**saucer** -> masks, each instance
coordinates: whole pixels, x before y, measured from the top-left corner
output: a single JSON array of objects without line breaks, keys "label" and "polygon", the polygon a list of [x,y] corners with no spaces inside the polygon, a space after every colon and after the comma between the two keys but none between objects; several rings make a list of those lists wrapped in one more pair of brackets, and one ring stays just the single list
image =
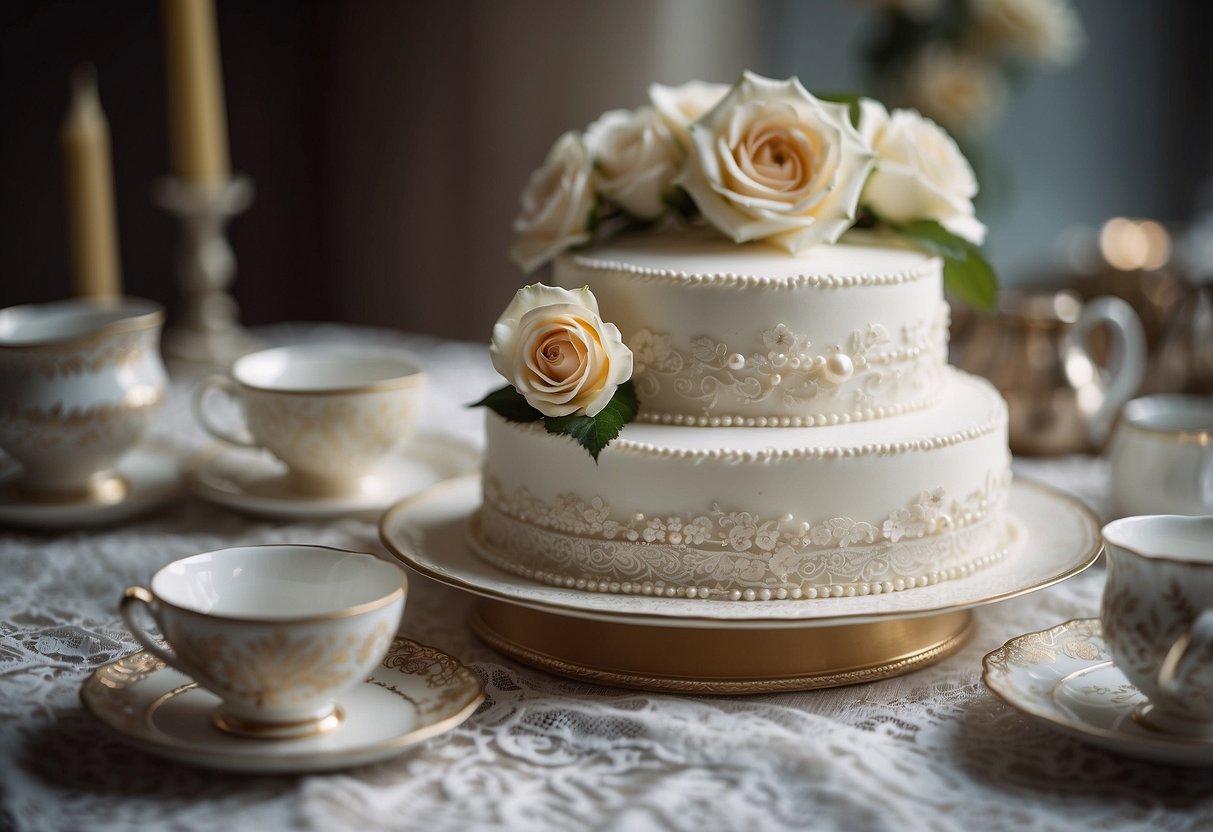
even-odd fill
[{"label": "saucer", "polygon": [[220,699],[145,651],[136,652],[94,671],[79,694],[85,709],[128,742],[148,752],[190,764],[231,771],[263,773],[313,772],[358,766],[391,757],[416,744],[454,728],[474,712],[485,696],[478,676],[449,655],[407,639],[397,638],[382,662],[367,680],[339,697],[337,704],[345,719],[337,729],[321,735],[291,740],[251,739],[225,733],[211,725],[211,716]]},{"label": "saucer", "polygon": [[643,623],[651,626],[756,628],[830,626],[941,614],[969,609],[1041,589],[1079,573],[1094,562],[1102,549],[1099,522],[1077,499],[1019,477],[1012,484],[1008,505],[1008,546],[1001,560],[966,577],[896,593],[809,600],[732,601],[595,593],[541,584],[500,570],[473,554],[465,535],[467,524],[482,500],[478,474],[444,483],[395,505],[380,521],[380,539],[403,564],[430,578],[483,597],[560,615],[608,622]]},{"label": "saucer", "polygon": [[1046,630],[1018,636],[983,658],[983,680],[988,688],[1013,708],[1043,721],[1054,729],[1108,749],[1134,757],[1174,765],[1213,765],[1213,739],[1197,739],[1169,735],[1135,721],[1134,712],[1146,698],[1131,684],[1111,660],[1098,619],[1076,619]]},{"label": "saucer", "polygon": [[6,457],[0,457],[0,526],[14,526],[47,530],[65,530],[83,527],[94,527],[120,523],[164,505],[180,494],[179,455],[166,445],[151,442],[131,450],[115,466],[117,477],[126,484],[125,492],[112,502],[90,499],[74,502],[55,502],[31,500],[14,485],[19,472],[18,464]]},{"label": "saucer", "polygon": [[344,497],[326,498],[299,495],[289,486],[285,465],[264,450],[213,445],[187,462],[185,477],[190,490],[201,499],[250,515],[285,520],[313,520],[356,514],[377,514],[395,501],[424,490],[447,479],[474,471],[479,464],[479,451],[464,442],[436,435],[421,435],[388,458],[364,479],[360,493]]}]

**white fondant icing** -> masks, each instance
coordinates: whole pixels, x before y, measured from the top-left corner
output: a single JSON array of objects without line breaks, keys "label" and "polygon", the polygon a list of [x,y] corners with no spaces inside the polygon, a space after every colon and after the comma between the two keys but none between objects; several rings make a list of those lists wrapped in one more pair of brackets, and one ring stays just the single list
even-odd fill
[{"label": "white fondant icing", "polygon": [[[515,424],[489,414],[484,481],[491,483],[481,546],[495,562],[548,581],[572,579],[592,591],[610,591],[613,582],[665,589],[672,580],[695,597],[732,597],[735,592],[783,589],[793,597],[831,597],[851,591],[895,591],[962,574],[990,561],[1000,546],[1002,488],[991,488],[1009,468],[1005,403],[987,382],[948,369],[941,404],[890,420],[783,430],[744,427],[723,431],[665,425],[631,424],[595,461],[567,437],[554,436],[531,424]],[[758,522],[749,549],[737,550],[717,524],[695,546],[724,539],[731,557],[751,563],[704,580],[701,557],[681,550],[668,538],[670,519],[685,527],[701,518],[739,516],[772,524],[763,534],[794,549],[777,568],[771,567],[772,553],[757,546]],[[617,542],[584,533],[602,511],[622,535]],[[948,494],[946,525],[923,507],[921,494]],[[835,528],[855,531],[825,542],[823,529],[834,533]],[[664,525],[666,540],[645,540],[658,532],[652,520]],[[537,522],[534,505],[556,507]],[[500,497],[524,492],[523,502]],[[572,569],[572,552],[583,552]],[[771,557],[751,556],[754,547]],[[531,559],[548,552],[549,561]],[[934,520],[937,534],[926,533]]]},{"label": "white fondant icing", "polygon": [[885,417],[937,399],[941,367],[946,363],[947,307],[943,300],[941,262],[923,253],[859,235],[855,244],[816,247],[798,256],[758,243],[739,246],[703,228],[675,232],[620,236],[588,252],[563,256],[556,263],[556,283],[568,287],[591,286],[604,318],[616,324],[637,359],[635,382],[645,407],[663,421],[724,426],[711,419],[728,417],[731,424],[794,426],[817,424],[820,417],[845,416],[849,421]]}]

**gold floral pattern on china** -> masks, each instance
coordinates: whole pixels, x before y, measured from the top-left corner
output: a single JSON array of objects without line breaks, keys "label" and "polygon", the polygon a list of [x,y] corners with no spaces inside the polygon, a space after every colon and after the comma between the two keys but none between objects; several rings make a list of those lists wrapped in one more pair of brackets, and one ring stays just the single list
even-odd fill
[{"label": "gold floral pattern on china", "polygon": [[35,345],[18,349],[0,350],[0,371],[11,372],[26,378],[39,377],[50,380],[98,372],[108,368],[119,368],[133,365],[145,360],[158,343],[153,330],[138,330],[113,334],[103,330],[64,344]]},{"label": "gold floral pattern on china", "polygon": [[1061,656],[1092,662],[1110,659],[1102,634],[1099,619],[1082,619],[1061,624],[1047,630],[1018,637],[988,655],[985,660],[988,670],[1005,673],[1012,667],[1025,668],[1043,664],[1054,665]]},{"label": "gold floral pattern on china", "polygon": [[[452,657],[440,651],[397,638],[382,664],[386,668],[398,670],[423,679],[427,687],[438,694],[431,699],[415,703],[423,716],[446,710],[480,689],[480,681],[475,674]],[[405,649],[405,645],[411,645],[411,649]]]},{"label": "gold floral pattern on china", "polygon": [[293,467],[325,474],[344,469],[345,463],[364,464],[368,448],[375,457],[400,443],[402,424],[406,424],[416,404],[416,398],[400,396],[393,391],[377,394],[369,394],[356,400],[325,396],[286,398],[250,390],[247,394],[246,416],[252,435],[265,438],[267,446],[278,455],[289,460]]},{"label": "gold floral pattern on china", "polygon": [[[1183,564],[1170,564],[1118,552],[1108,559],[1108,574],[1101,610],[1104,637],[1117,664],[1130,679],[1155,679],[1163,657],[1172,644],[1191,627],[1204,608],[1203,587],[1195,587]],[[1205,684],[1203,696],[1198,691],[1202,685],[1189,685],[1183,697],[1213,708],[1213,684]],[[1150,684],[1144,692],[1152,699],[1168,699],[1167,695]],[[1213,667],[1195,671],[1194,676],[1213,678]],[[1148,602],[1143,599],[1143,588],[1148,588]]]},{"label": "gold floral pattern on china", "polygon": [[222,694],[231,694],[253,700],[257,707],[278,706],[309,699],[325,689],[340,686],[374,653],[386,649],[392,634],[388,623],[381,621],[371,633],[360,635],[355,633],[318,638],[309,634],[292,635],[285,627],[276,629],[266,636],[247,640],[230,639],[220,633],[204,636],[182,633],[174,637],[181,642],[182,653],[190,656],[206,686]]},{"label": "gold floral pattern on china", "polygon": [[634,376],[637,394],[652,401],[668,384],[676,394],[707,412],[716,410],[722,392],[744,405],[775,399],[782,407],[800,410],[818,400],[851,396],[848,405],[858,413],[900,397],[909,386],[921,391],[933,386],[946,341],[948,316],[946,312],[936,319],[903,326],[896,340],[880,323],[853,332],[844,345],[819,348],[805,335],[779,323],[761,333],[748,353],[704,335],[693,339],[688,350],[675,348],[670,335],[642,328],[627,339],[634,356]]},{"label": "gold floral pattern on china", "polygon": [[563,494],[548,504],[524,488],[509,491],[493,476],[484,480],[484,503],[471,532],[479,554],[502,568],[547,582],[576,586],[592,580],[596,590],[730,598],[734,600],[762,600],[896,591],[963,575],[996,559],[1003,531],[994,520],[1009,491],[1010,472],[990,472],[983,486],[963,497],[950,499],[942,488],[921,493],[908,506],[892,510],[882,521],[837,516],[809,521],[789,516],[773,520],[751,512],[726,510],[716,505],[699,515],[613,517],[611,508],[602,498]]},{"label": "gold floral pattern on china", "polygon": [[34,451],[73,448],[85,449],[113,445],[128,445],[143,435],[164,402],[163,390],[149,386],[143,386],[130,389],[122,401],[82,407],[65,407],[58,403],[48,409],[22,406],[15,402],[0,403],[0,436],[5,444],[14,443]]}]

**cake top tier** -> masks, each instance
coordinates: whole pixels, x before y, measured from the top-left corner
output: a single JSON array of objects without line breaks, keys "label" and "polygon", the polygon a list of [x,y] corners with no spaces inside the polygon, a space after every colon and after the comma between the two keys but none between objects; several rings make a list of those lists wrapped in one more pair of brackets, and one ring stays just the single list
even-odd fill
[{"label": "cake top tier", "polygon": [[814,247],[794,256],[774,246],[758,242],[740,246],[708,227],[661,233],[621,235],[591,249],[567,255],[577,270],[610,272],[674,283],[744,287],[809,287],[832,288],[861,285],[873,286],[898,284],[936,276],[939,271],[939,259],[879,235],[853,232],[839,245]]},{"label": "cake top tier", "polygon": [[677,87],[651,86],[647,106],[607,112],[586,128],[561,134],[523,191],[510,256],[528,273],[555,261],[554,287],[537,283],[521,289],[494,325],[490,355],[508,385],[480,402],[510,420],[543,422],[547,431],[573,436],[595,459],[630,420],[708,427],[814,427],[885,418],[926,407],[939,399],[949,320],[942,283],[964,300],[989,307],[997,287],[980,249],[986,230],[975,214],[976,177],[957,145],[940,127],[913,110],[887,108],[870,98],[841,101],[814,96],[796,79],[776,80],[745,72],[734,86],[693,82]]}]

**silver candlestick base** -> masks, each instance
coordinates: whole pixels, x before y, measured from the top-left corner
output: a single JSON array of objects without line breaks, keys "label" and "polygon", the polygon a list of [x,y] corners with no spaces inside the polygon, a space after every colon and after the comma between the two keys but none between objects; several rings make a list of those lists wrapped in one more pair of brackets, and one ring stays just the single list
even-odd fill
[{"label": "silver candlestick base", "polygon": [[179,310],[165,333],[163,343],[166,357],[199,364],[225,366],[238,357],[262,346],[239,325],[239,307],[227,291],[236,275],[236,259],[223,231],[227,222],[247,208],[253,198],[253,185],[249,178],[237,176],[217,186],[200,186],[167,176],[156,183],[153,196],[158,205],[179,218],[181,229],[175,264],[181,300]]}]

